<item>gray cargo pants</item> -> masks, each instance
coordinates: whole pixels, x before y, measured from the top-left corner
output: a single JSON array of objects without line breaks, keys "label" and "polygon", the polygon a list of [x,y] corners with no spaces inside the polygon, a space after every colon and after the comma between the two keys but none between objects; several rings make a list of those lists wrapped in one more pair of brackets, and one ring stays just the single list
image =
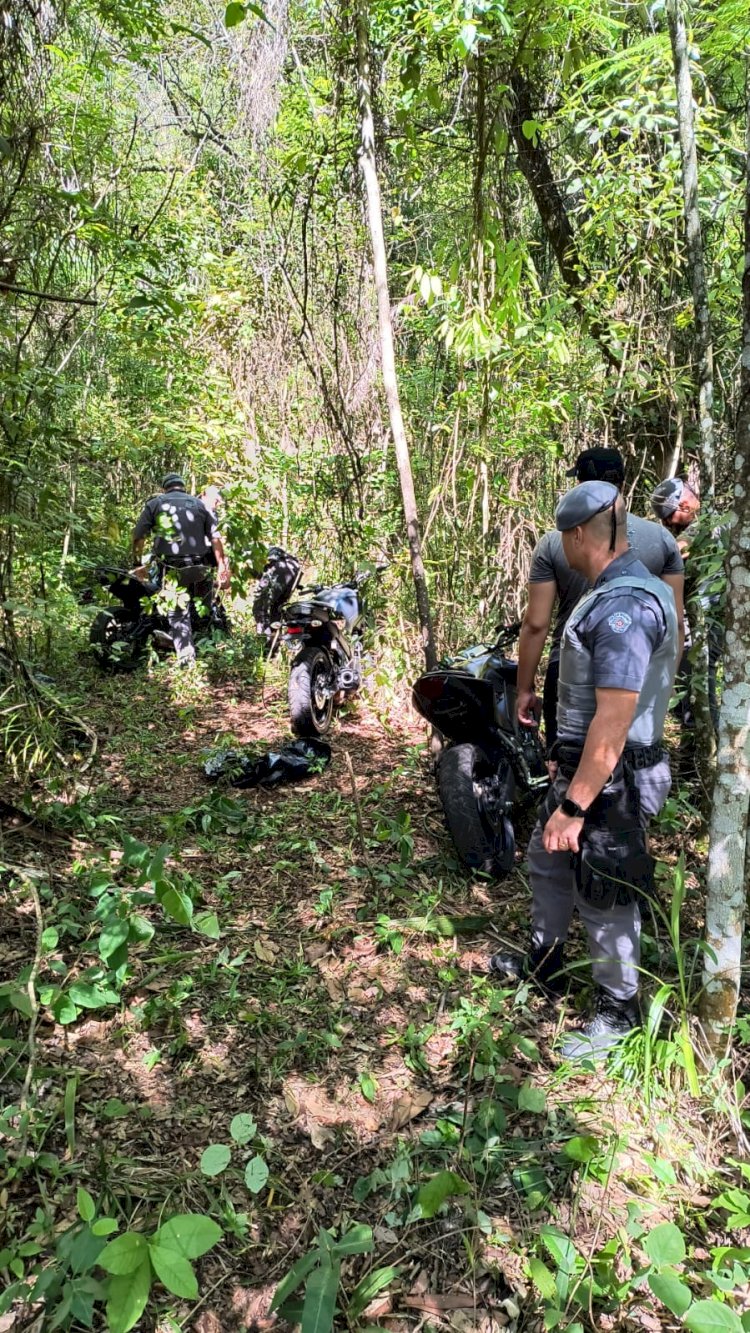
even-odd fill
[{"label": "gray cargo pants", "polygon": [[[542,846],[543,825],[540,820],[535,827],[528,849],[529,878],[532,891],[532,949],[544,949],[566,940],[573,913],[577,908],[588,935],[594,981],[618,1000],[628,1000],[636,994],[639,984],[640,942],[640,913],[637,903],[618,905],[603,911],[582,900],[576,888],[573,856],[566,852],[547,853]],[[640,795],[643,827],[663,806],[672,784],[667,758],[649,768],[636,770],[635,779]],[[558,804],[564,797],[569,784],[569,779],[558,776],[553,784],[553,793]]]},{"label": "gray cargo pants", "polygon": [[167,617],[179,664],[187,664],[195,661],[195,650],[192,631],[191,608],[191,600],[196,602],[199,614],[203,611],[207,616],[210,612],[213,590],[213,580],[211,572],[202,566],[188,566],[184,568],[176,567],[166,567],[165,573],[177,583],[183,593],[179,600],[186,605],[177,605],[167,613]]}]

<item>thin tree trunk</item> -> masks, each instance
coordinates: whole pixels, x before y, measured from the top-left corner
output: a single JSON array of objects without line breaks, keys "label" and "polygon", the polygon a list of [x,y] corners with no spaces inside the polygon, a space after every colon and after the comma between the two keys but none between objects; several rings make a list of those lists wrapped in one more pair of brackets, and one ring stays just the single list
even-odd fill
[{"label": "thin tree trunk", "polygon": [[711,1048],[719,1056],[725,1047],[738,1002],[742,942],[750,866],[750,580],[746,553],[750,550],[750,75],[747,84],[746,191],[744,229],[743,324],[739,403],[737,412],[733,502],[727,570],[728,586],[723,688],[715,785],[710,830],[706,911],[706,941],[715,958],[707,954],[704,963],[701,1016]]},{"label": "thin tree trunk", "polygon": [[692,80],[689,65],[687,36],[681,0],[667,0],[667,14],[672,48],[677,96],[678,129],[681,155],[687,254],[693,298],[696,335],[700,452],[701,493],[704,504],[710,505],[714,495],[715,475],[713,400],[713,354],[710,313],[698,201],[698,173],[694,121]]},{"label": "thin tree trunk", "polygon": [[360,162],[366,190],[368,224],[373,254],[373,265],[377,293],[382,369],[403,503],[424,655],[428,671],[437,664],[427,582],[421,551],[420,531],[409,451],[400,403],[397,379],[379,182],[376,169],[370,74],[368,22],[366,0],[357,0],[356,11],[357,45],[357,80],[360,121]]}]

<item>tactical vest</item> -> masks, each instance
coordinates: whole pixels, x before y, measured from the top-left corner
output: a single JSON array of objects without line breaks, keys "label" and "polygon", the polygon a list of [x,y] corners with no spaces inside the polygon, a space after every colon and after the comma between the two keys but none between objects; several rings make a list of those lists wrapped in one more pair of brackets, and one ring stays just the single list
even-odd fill
[{"label": "tactical vest", "polygon": [[561,649],[557,720],[559,739],[584,739],[596,711],[596,697],[592,655],[575,632],[599,598],[606,597],[616,590],[625,589],[636,599],[649,604],[654,598],[659,604],[665,619],[667,634],[651,657],[626,742],[630,746],[648,746],[661,741],[676,668],[678,626],[672,590],[658,578],[619,577],[592,589],[579,601],[566,624]]}]

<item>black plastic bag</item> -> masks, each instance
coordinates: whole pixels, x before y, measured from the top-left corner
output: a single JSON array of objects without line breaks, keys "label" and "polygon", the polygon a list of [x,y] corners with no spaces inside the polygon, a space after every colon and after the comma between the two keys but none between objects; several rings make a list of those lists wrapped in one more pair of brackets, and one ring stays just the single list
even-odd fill
[{"label": "black plastic bag", "polygon": [[272,750],[263,755],[249,754],[237,749],[225,750],[210,756],[203,765],[203,773],[211,782],[225,776],[233,787],[248,788],[262,785],[268,788],[299,781],[315,775],[327,767],[331,759],[331,746],[326,742],[311,738],[296,740],[276,750]]}]

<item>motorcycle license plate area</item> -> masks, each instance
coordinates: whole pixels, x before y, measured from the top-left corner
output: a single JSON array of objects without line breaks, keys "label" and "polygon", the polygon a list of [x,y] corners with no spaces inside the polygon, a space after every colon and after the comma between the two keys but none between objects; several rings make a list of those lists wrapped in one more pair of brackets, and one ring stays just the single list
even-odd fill
[{"label": "motorcycle license plate area", "polygon": [[469,735],[485,734],[494,717],[494,690],[488,681],[454,672],[437,672],[427,674],[418,680],[413,688],[413,700],[418,712],[442,733],[451,739],[464,739]]}]

